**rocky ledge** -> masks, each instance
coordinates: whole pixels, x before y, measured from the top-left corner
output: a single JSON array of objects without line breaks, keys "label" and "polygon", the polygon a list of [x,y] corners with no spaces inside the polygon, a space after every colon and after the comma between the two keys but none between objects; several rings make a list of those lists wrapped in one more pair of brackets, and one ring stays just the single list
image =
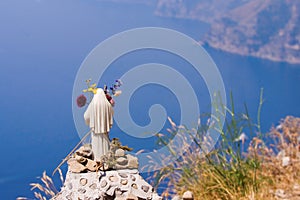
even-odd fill
[{"label": "rocky ledge", "polygon": [[88,144],[80,147],[68,160],[68,170],[64,184],[59,193],[52,198],[52,200],[104,200],[119,199],[130,200],[128,199],[137,200],[152,200],[161,200],[162,198],[155,192],[153,187],[144,180],[140,175],[138,169],[138,159],[134,156],[126,153],[126,151],[132,150],[126,146],[122,146],[118,139],[114,138],[111,143],[109,152],[101,158],[101,162],[94,161],[91,146]]},{"label": "rocky ledge", "polygon": [[75,200],[73,199],[89,200],[104,199],[102,200],[119,199],[137,199],[146,199],[161,200],[162,198],[157,195],[152,186],[147,183],[139,174],[138,170],[134,169],[130,170],[119,170],[103,171],[83,173],[75,173],[68,171],[64,185],[61,190],[52,200]]}]

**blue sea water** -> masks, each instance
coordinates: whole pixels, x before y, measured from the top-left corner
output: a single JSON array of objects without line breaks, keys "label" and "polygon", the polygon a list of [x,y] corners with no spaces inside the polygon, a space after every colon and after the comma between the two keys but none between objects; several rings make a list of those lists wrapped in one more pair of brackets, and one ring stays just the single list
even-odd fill
[{"label": "blue sea water", "polygon": [[[70,0],[62,1],[55,0],[51,1],[44,0],[36,1],[5,0],[0,2],[0,89],[1,93],[0,108],[0,151],[2,155],[0,165],[0,199],[9,200],[21,196],[33,197],[30,188],[29,183],[37,181],[37,177],[45,170],[50,174],[57,165],[78,142],[79,138],[74,125],[71,108],[73,83],[79,66],[87,55],[98,43],[119,32],[132,28],[148,26],[157,26],[174,29],[188,35],[196,40],[200,39],[209,28],[207,24],[196,21],[162,18],[153,15],[154,7],[140,4],[128,4],[93,1]],[[225,84],[227,94],[232,91],[238,109],[242,109],[245,102],[249,106],[250,115],[256,116],[259,99],[260,88],[264,88],[264,97],[265,101],[262,111],[262,128],[265,133],[271,126],[287,115],[300,116],[300,95],[299,91],[300,71],[300,65],[283,64],[255,58],[229,54],[206,46],[207,50],[219,68]],[[175,120],[178,113],[178,106],[172,95],[162,91],[159,98],[149,98],[151,102],[145,102],[144,91],[133,96],[141,102],[132,106],[134,119],[142,125],[147,123],[147,107],[152,103],[162,103],[166,108],[169,116],[174,116]],[[171,55],[155,51],[144,51],[131,54],[116,61],[115,66],[121,63],[126,63],[128,67],[147,62],[160,62],[176,67],[184,65],[183,61]],[[111,133],[113,137],[120,137],[123,143],[138,149],[152,147],[146,145],[149,141],[143,144],[134,139],[122,134],[118,127],[114,127]],[[199,81],[201,90],[198,95],[203,101],[203,111],[209,110],[209,106],[207,94],[203,81]],[[116,70],[111,70],[106,73],[105,81],[112,80],[122,72]],[[152,86],[158,91],[162,88]],[[187,75],[192,75],[192,71],[188,71]],[[135,112],[138,107],[139,113]]]}]

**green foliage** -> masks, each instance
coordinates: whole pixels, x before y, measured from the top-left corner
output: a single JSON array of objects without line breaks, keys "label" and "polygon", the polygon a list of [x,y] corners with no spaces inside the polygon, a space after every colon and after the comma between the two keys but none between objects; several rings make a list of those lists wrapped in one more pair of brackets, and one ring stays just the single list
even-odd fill
[{"label": "green foliage", "polygon": [[[184,152],[180,156],[172,165],[166,166],[154,174],[155,181],[156,185],[168,183],[169,188],[165,191],[164,195],[173,194],[180,194],[187,190],[192,190],[196,198],[207,199],[234,199],[247,196],[250,193],[254,193],[258,191],[264,179],[262,176],[258,177],[257,172],[261,167],[261,162],[257,156],[247,156],[244,152],[244,147],[247,139],[246,134],[254,136],[257,134],[261,135],[260,124],[260,114],[263,101],[263,90],[261,90],[260,100],[257,118],[258,122],[254,123],[249,115],[246,104],[244,113],[238,113],[235,109],[232,93],[230,96],[230,108],[218,101],[214,102],[213,106],[216,111],[216,116],[212,116],[213,120],[203,124],[199,123],[196,129],[189,130],[183,126],[176,126],[174,123],[171,130],[171,135],[179,134],[182,135],[183,145]],[[220,135],[220,138],[213,151],[208,152],[209,148],[213,141],[209,134],[213,130],[217,130]],[[175,152],[176,146],[171,144],[169,148],[171,152]],[[221,117],[226,115],[224,127],[222,123]],[[167,144],[162,138],[158,138],[162,144]],[[189,140],[194,140],[193,144],[189,145]]]}]

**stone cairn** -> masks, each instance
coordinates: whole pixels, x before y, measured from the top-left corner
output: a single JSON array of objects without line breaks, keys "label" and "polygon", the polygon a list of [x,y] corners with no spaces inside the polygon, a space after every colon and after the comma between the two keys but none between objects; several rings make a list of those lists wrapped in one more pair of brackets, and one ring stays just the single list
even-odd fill
[{"label": "stone cairn", "polygon": [[126,146],[122,146],[118,139],[114,138],[110,145],[110,149],[107,155],[103,156],[100,163],[95,162],[93,159],[93,154],[90,145],[85,145],[80,147],[68,161],[68,170],[65,182],[61,190],[52,200],[109,200],[113,199],[126,200],[151,200],[149,199],[158,200],[163,199],[154,191],[153,187],[146,182],[139,174],[138,167],[138,158],[126,153],[126,151],[132,150]]}]

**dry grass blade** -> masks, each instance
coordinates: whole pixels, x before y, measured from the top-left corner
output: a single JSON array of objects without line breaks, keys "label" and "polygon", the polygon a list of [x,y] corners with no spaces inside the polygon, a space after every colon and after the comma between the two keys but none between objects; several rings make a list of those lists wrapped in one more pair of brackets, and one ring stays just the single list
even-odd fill
[{"label": "dry grass blade", "polygon": [[35,197],[39,199],[40,200],[46,200],[46,197],[42,196],[41,193],[35,192],[34,193]]},{"label": "dry grass blade", "polygon": [[[31,188],[31,190],[38,190],[39,192],[34,191],[34,195],[37,199],[42,200],[46,200],[48,196],[50,198],[51,198],[55,196],[58,192],[56,188],[52,179],[47,175],[45,171],[44,171],[42,175],[42,177],[40,177],[40,182],[41,180],[42,184],[38,183],[32,183],[30,184]],[[60,179],[63,185],[64,181],[63,176],[61,169],[58,168],[59,173],[60,175]],[[28,198],[22,197],[18,197],[17,200],[29,200]],[[44,194],[45,196],[41,195]]]},{"label": "dry grass blade", "polygon": [[37,183],[31,183],[30,186],[32,186],[31,190],[38,189],[43,192],[45,191],[45,188],[41,185]]},{"label": "dry grass blade", "polygon": [[60,168],[58,168],[58,171],[60,176],[60,180],[63,185],[64,182],[64,178],[62,172]]},{"label": "dry grass blade", "polygon": [[[207,129],[202,130],[198,123],[198,129],[188,130],[182,126],[178,126],[169,118],[173,130],[168,129],[171,133],[175,133],[182,139],[175,144],[174,142],[169,142],[169,149],[172,158],[167,157],[167,160],[173,160],[173,163],[166,165],[153,175],[158,188],[162,185],[167,186],[162,194],[167,197],[173,194],[181,195],[185,191],[189,190],[193,192],[196,200],[201,199],[207,200],[226,199],[252,200],[278,199],[278,191],[284,191],[282,195],[287,199],[300,199],[300,118],[297,118],[289,116],[282,120],[278,128],[272,128],[268,134],[262,135],[260,131],[260,123],[254,124],[248,114],[240,115],[226,107],[224,110],[230,113],[231,118],[227,121],[224,129],[219,128],[218,117],[216,117],[216,123],[210,123]],[[213,151],[207,152],[206,148],[213,142],[212,138],[207,137],[210,130],[218,130],[221,136],[221,139]],[[243,133],[247,134],[250,132],[257,132],[257,136],[252,135],[252,140],[248,142],[244,140],[235,140]],[[158,161],[150,157],[148,158],[153,161],[148,163],[153,166]],[[172,154],[173,149],[177,149],[177,155]],[[195,144],[190,144],[189,140],[193,140]],[[164,164],[164,159],[162,159],[160,164]],[[161,159],[166,155],[160,155]],[[191,135],[196,132],[196,136]],[[178,150],[179,143],[181,148]],[[199,152],[203,152],[201,156]],[[204,152],[208,153],[203,155]]]}]

